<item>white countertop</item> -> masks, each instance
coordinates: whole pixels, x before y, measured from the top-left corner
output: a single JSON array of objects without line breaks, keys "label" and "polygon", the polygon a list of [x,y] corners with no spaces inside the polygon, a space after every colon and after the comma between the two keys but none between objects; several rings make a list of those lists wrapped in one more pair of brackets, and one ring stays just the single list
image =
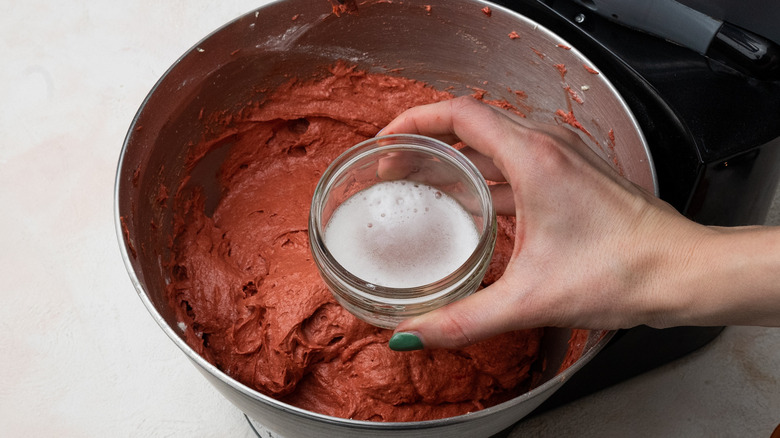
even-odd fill
[{"label": "white countertop", "polygon": [[[113,190],[116,165],[125,133],[143,98],[166,69],[201,38],[230,20],[268,2],[240,0],[227,1],[114,2],[106,1],[44,2],[32,1],[4,2],[0,19],[0,178],[0,271],[0,435],[7,437],[139,437],[255,437],[240,411],[219,395],[153,321],[134,291],[119,254],[113,219]],[[699,352],[646,374],[520,424],[510,436],[605,436],[768,437],[780,421],[780,329],[733,327]],[[775,200],[772,223],[780,225],[780,201]]]}]

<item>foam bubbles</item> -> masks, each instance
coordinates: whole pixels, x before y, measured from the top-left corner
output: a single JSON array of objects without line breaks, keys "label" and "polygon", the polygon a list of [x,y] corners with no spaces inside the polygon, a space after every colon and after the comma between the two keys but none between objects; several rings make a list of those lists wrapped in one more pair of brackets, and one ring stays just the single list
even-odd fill
[{"label": "foam bubbles", "polygon": [[324,235],[325,244],[338,262],[353,274],[364,280],[380,285],[391,287],[408,287],[419,286],[439,280],[454,271],[467,260],[477,246],[479,235],[471,217],[456,200],[436,189],[423,184],[404,181],[390,181],[379,183],[351,197],[335,211],[326,227]]}]

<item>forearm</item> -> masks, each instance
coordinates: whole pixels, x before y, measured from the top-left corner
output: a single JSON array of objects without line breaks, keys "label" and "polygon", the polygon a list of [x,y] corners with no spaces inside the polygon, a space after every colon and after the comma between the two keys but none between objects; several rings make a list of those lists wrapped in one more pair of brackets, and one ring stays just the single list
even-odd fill
[{"label": "forearm", "polygon": [[676,274],[679,278],[665,278],[666,290],[659,290],[674,306],[660,325],[745,325],[780,326],[780,227],[750,227],[722,228],[708,227],[695,251],[688,255],[687,263],[678,263]]}]

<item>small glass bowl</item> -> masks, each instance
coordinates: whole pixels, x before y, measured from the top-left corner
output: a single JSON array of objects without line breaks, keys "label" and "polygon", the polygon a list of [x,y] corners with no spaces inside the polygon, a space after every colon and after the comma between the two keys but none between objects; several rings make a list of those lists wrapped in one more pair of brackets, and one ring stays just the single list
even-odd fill
[{"label": "small glass bowl", "polygon": [[[477,290],[490,263],[496,240],[496,215],[488,185],[476,167],[459,151],[443,142],[427,137],[408,134],[396,134],[369,139],[351,148],[334,160],[322,176],[314,192],[309,219],[309,239],[313,257],[323,279],[335,297],[347,310],[368,323],[384,328],[393,328],[404,319],[425,313],[464,297]],[[345,269],[334,257],[325,243],[325,229],[335,210],[351,196],[380,182],[401,179],[423,183],[442,192],[458,202],[469,214],[479,235],[478,243],[466,262],[445,277],[427,284],[411,287],[389,287],[365,281]]]}]

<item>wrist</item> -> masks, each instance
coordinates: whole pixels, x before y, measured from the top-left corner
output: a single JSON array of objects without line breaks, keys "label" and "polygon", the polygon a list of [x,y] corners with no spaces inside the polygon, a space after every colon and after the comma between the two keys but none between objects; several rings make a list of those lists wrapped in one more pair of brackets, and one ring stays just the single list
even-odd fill
[{"label": "wrist", "polygon": [[656,243],[647,247],[653,248],[650,258],[647,286],[647,299],[645,308],[644,323],[654,328],[664,328],[683,325],[696,325],[691,321],[700,319],[699,313],[700,307],[697,302],[705,286],[701,284],[702,279],[709,279],[711,275],[712,265],[708,262],[711,258],[710,252],[715,252],[715,240],[721,231],[692,222],[679,216],[677,221],[672,221],[655,233]]}]

